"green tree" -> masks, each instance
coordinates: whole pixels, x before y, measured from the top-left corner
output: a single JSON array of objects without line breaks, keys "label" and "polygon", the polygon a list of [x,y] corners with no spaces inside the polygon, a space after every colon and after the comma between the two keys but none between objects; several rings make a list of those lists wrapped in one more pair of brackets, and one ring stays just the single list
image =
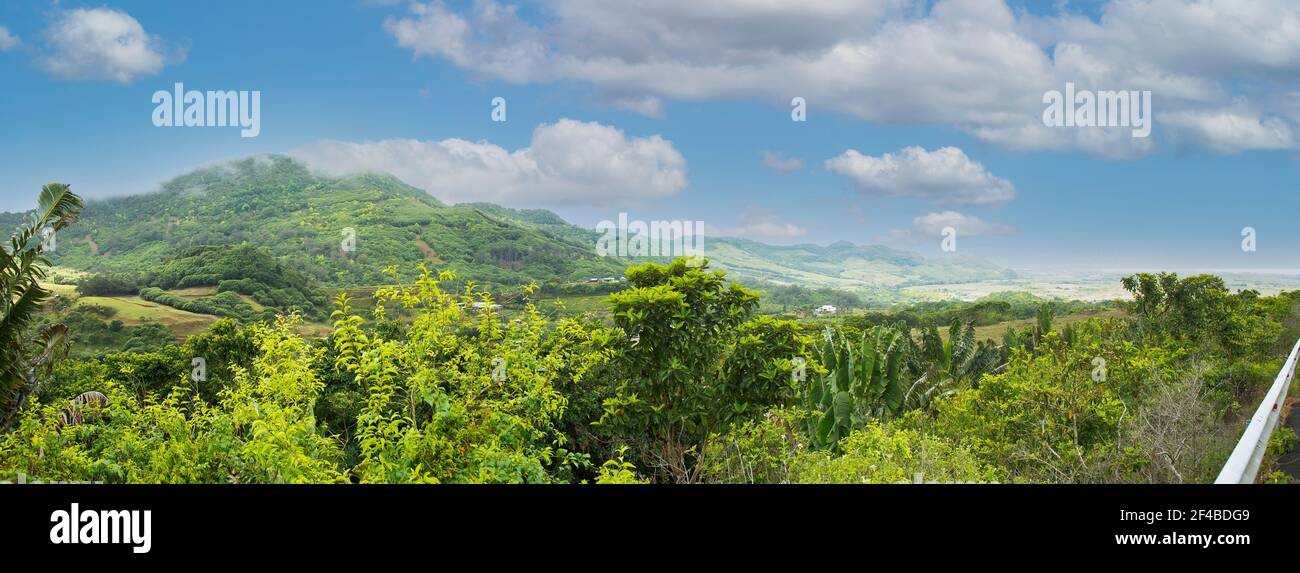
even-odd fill
[{"label": "green tree", "polygon": [[1229,293],[1222,279],[1212,275],[1197,275],[1180,279],[1176,273],[1141,273],[1121,279],[1123,287],[1134,296],[1129,310],[1138,317],[1138,324],[1144,334],[1151,336],[1166,336],[1195,343],[1216,338],[1230,319],[1229,304]]},{"label": "green tree", "polygon": [[626,274],[631,287],[610,297],[613,320],[626,336],[626,348],[621,355],[613,396],[605,401],[605,414],[599,422],[635,449],[642,462],[638,467],[654,468],[657,481],[693,482],[696,471],[696,460],[706,439],[732,422],[761,415],[768,407],[793,400],[796,391],[792,375],[796,357],[807,361],[809,340],[789,321],[753,317],[759,295],[739,284],[726,282],[723,271],[709,271],[706,259],[679,259],[667,265],[649,263],[629,269]]}]

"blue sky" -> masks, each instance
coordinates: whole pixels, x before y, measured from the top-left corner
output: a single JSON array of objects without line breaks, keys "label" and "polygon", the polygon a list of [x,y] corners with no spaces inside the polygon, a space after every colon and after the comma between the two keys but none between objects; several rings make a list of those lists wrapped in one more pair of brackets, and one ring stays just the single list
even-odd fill
[{"label": "blue sky", "polygon": [[[939,257],[938,225],[955,226],[961,252],[1019,268],[1297,268],[1300,94],[1300,11],[1292,2],[1217,2],[1210,35],[1204,19],[1179,0],[1004,4],[998,0],[768,2],[762,11],[738,2],[556,0],[552,2],[226,2],[205,4],[121,1],[5,3],[0,9],[0,211],[30,209],[40,184],[62,180],[90,198],[149,191],[167,178],[216,161],[262,153],[294,153],[321,170],[383,169],[452,202],[477,200],[549,208],[586,227],[626,210],[634,219],[701,219],[713,230],[774,243],[880,242]],[[1051,128],[1041,124],[1042,94],[1068,81],[1093,89],[1150,90],[1154,95],[1153,136],[1140,141],[1119,128]],[[178,82],[197,90],[260,90],[261,135],[242,139],[237,128],[155,128],[151,95]],[[799,160],[803,166],[786,172],[763,165],[763,151]],[[808,101],[808,121],[791,122],[789,99]],[[508,121],[491,122],[491,100],[506,98]],[[1257,229],[1258,251],[1240,249],[1242,228]]]}]

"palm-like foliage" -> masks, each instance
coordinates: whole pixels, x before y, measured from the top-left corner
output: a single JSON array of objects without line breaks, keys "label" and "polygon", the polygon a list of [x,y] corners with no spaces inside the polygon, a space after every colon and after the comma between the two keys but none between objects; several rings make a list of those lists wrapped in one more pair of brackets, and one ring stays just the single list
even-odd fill
[{"label": "palm-like foliage", "polygon": [[807,432],[814,448],[837,449],[839,440],[872,419],[885,418],[898,413],[903,406],[906,384],[901,373],[907,337],[899,329],[877,326],[864,334],[860,341],[841,340],[832,335],[822,344],[815,347],[814,355],[828,372],[809,380],[804,390],[804,405],[817,414],[807,422]]},{"label": "palm-like foliage", "polygon": [[936,398],[950,394],[965,385],[976,383],[981,375],[996,368],[1000,359],[1000,353],[993,343],[977,341],[973,322],[964,323],[958,319],[954,319],[949,328],[949,339],[944,342],[934,325],[922,330],[921,339],[915,354],[914,368],[918,368],[921,374],[905,394],[905,406],[910,409],[923,408]]},{"label": "palm-like foliage", "polygon": [[944,341],[936,328],[922,329],[919,341],[912,338],[905,325],[877,326],[866,332],[860,341],[845,340],[830,332],[825,342],[815,347],[814,355],[827,372],[823,375],[812,377],[803,388],[804,406],[815,414],[807,422],[806,432],[813,448],[836,450],[841,439],[873,419],[889,419],[911,410],[927,408],[933,400],[975,382],[982,374],[994,370],[1000,362],[1001,353],[994,343],[977,342],[973,324],[953,320],[948,341]]},{"label": "palm-like foliage", "polygon": [[49,326],[34,336],[29,332],[38,313],[52,293],[40,286],[39,280],[45,277],[45,269],[51,264],[44,256],[43,234],[48,229],[56,233],[76,221],[83,205],[81,198],[74,194],[66,184],[51,183],[42,187],[37,210],[11,237],[9,245],[0,249],[0,331],[0,431],[8,429],[27,398],[35,389],[40,371],[48,365],[66,337],[67,329],[62,325]]}]

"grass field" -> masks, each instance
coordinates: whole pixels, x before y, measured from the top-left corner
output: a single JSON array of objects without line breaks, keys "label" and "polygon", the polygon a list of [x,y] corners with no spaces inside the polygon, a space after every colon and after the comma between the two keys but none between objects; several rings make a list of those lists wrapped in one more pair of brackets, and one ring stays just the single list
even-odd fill
[{"label": "grass field", "polygon": [[72,296],[76,295],[76,287],[68,284],[60,284],[41,282],[40,284],[42,288],[44,288],[61,296]]},{"label": "grass field", "polygon": [[213,286],[199,286],[180,289],[174,289],[166,292],[180,297],[190,299],[195,299],[207,297],[217,294],[217,288]]},{"label": "grass field", "polygon": [[137,296],[90,296],[79,298],[79,304],[97,305],[116,310],[113,319],[122,321],[125,326],[137,326],[150,322],[159,323],[167,327],[180,341],[205,329],[219,318],[212,315],[192,313],[145,300]]},{"label": "grass field", "polygon": [[[1108,310],[1106,311],[1089,311],[1055,317],[1052,323],[1052,329],[1058,330],[1068,325],[1077,323],[1094,318],[1116,318],[1124,316],[1126,312],[1119,310]],[[975,332],[977,340],[992,339],[996,341],[1001,341],[1003,335],[1009,326],[1019,329],[1035,324],[1036,319],[1021,319],[1023,320],[1008,321],[991,325],[976,327]],[[941,329],[943,338],[947,339],[947,329]]]}]

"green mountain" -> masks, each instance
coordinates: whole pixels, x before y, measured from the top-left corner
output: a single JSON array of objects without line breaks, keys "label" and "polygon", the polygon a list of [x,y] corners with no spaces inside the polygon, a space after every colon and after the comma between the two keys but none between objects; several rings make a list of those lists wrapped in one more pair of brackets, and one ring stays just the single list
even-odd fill
[{"label": "green mountain", "polygon": [[[317,287],[356,287],[413,280],[422,261],[437,270],[454,270],[459,277],[493,285],[584,282],[594,277],[619,276],[630,261],[595,256],[596,231],[572,225],[549,210],[513,209],[485,203],[447,204],[389,175],[371,174],[332,178],[314,174],[298,161],[282,156],[260,156],[201,169],[169,181],[152,193],[88,202],[80,222],[60,235],[53,263],[95,275],[82,289],[91,294],[135,294],[140,288],[171,289],[208,286],[249,297],[245,300],[276,309],[320,307]],[[706,237],[705,256],[736,279],[772,292],[785,288],[837,289],[876,304],[898,301],[900,287],[1009,278],[1015,274],[983,260],[953,256],[932,259],[885,247],[850,244],[776,246],[739,238]],[[247,314],[240,308],[201,309],[196,312],[236,316]],[[0,214],[0,225],[15,226],[21,214]],[[397,277],[384,272],[395,265]],[[150,290],[151,300],[163,296]]]},{"label": "green mountain", "polygon": [[[414,279],[421,261],[438,270],[453,270],[461,277],[491,284],[584,280],[590,277],[620,274],[626,263],[596,256],[590,246],[536,227],[521,224],[471,205],[450,206],[390,176],[370,174],[338,178],[318,177],[300,163],[283,156],[251,158],[200,170],[168,181],[156,192],[87,203],[80,222],[58,237],[58,250],[50,257],[55,264],[87,272],[162,276],[160,269],[175,268],[174,258],[194,258],[194,247],[240,245],[261,249],[317,285],[344,287],[384,284]],[[206,281],[168,275],[159,287],[190,286],[249,278],[226,273],[225,254],[216,253],[178,265]],[[197,269],[195,263],[209,259],[221,269]],[[0,215],[0,224],[16,223],[19,214]],[[396,279],[383,271],[394,264],[399,271]]]}]

